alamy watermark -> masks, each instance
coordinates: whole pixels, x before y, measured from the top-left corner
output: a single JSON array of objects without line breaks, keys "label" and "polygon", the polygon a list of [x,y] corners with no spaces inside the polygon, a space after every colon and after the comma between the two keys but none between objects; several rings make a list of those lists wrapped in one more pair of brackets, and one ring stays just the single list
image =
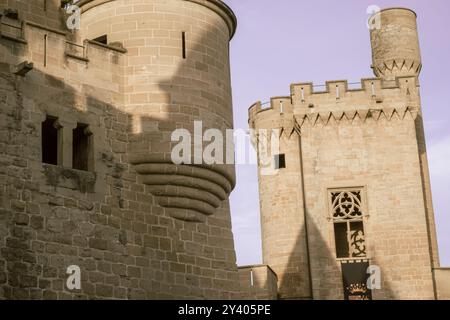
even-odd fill
[{"label": "alamy watermark", "polygon": [[380,30],[381,28],[381,14],[380,16],[381,9],[379,6],[375,5],[371,5],[367,8],[366,12],[369,16],[369,18],[367,22],[367,27],[371,30]]},{"label": "alamy watermark", "polygon": [[80,7],[76,5],[80,0],[73,0],[71,1],[67,1],[64,6],[64,9],[69,16],[67,20],[66,21],[67,28],[70,30],[79,30],[81,26],[81,9]]},{"label": "alamy watermark", "polygon": [[[174,164],[197,165],[203,164],[210,165],[243,165],[250,164],[254,165],[258,164],[261,169],[261,174],[268,175],[276,173],[276,157],[280,152],[280,129],[275,129],[245,130],[239,129],[235,130],[231,129],[224,130],[212,129],[203,130],[203,125],[202,121],[194,121],[194,133],[186,129],[178,129],[172,132],[171,137],[171,142],[175,144],[171,152],[171,159]],[[257,150],[258,158],[253,151],[254,146]]]},{"label": "alamy watermark", "polygon": [[381,285],[381,269],[379,266],[375,265],[370,265],[367,270],[367,274],[369,274],[369,277],[367,281],[367,288],[371,290],[379,290],[382,288]]},{"label": "alamy watermark", "polygon": [[68,267],[66,273],[70,276],[67,278],[66,285],[67,289],[71,291],[74,290],[81,290],[81,270],[79,266],[75,265],[72,265]]}]

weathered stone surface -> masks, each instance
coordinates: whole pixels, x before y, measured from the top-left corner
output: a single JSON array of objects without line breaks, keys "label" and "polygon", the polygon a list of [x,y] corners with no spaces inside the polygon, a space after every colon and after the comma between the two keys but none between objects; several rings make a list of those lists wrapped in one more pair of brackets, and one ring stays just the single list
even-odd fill
[{"label": "weathered stone surface", "polygon": [[[228,201],[234,170],[231,166],[222,172],[196,169],[207,185],[211,179],[223,197],[219,199],[206,193],[202,199],[195,198],[196,192],[183,192],[189,201],[175,202],[202,209],[195,201],[205,199],[214,204],[214,210],[199,223],[173,219],[166,208],[161,207],[130,161],[130,157],[138,151],[146,155],[158,154],[168,160],[171,152],[170,132],[177,128],[192,129],[193,120],[202,120],[204,128],[228,129],[232,127],[231,90],[228,43],[234,31],[234,17],[228,9],[208,1],[150,0],[144,11],[141,0],[118,0],[100,3],[82,14],[82,29],[75,33],[67,31],[58,1],[47,1],[47,11],[43,10],[42,2],[18,0],[0,1],[0,12],[7,7],[19,10],[19,17],[34,23],[25,25],[25,42],[20,36],[0,39],[0,282],[0,298],[47,299],[129,299],[239,297],[240,291],[235,256],[229,256],[226,266],[216,263],[217,270],[211,269],[215,257],[208,257],[208,263],[203,263],[205,253],[197,249],[187,253],[184,242],[194,240],[184,237],[200,225],[196,241],[202,246],[218,246],[234,252]],[[42,163],[42,139],[41,124],[48,116],[58,119],[52,125],[59,130],[57,165]],[[84,124],[92,146],[86,171],[74,169],[73,133],[78,124]],[[81,290],[66,289],[67,268],[74,265],[81,268]],[[202,288],[194,275],[206,273],[213,278],[218,270],[229,283],[210,283],[209,288]],[[34,63],[34,68],[21,78],[12,74],[13,67],[25,60]],[[95,38],[107,33],[109,42],[116,46],[100,46],[83,40]],[[186,60],[182,56],[181,32],[188,34]],[[212,234],[210,227],[221,227],[221,236]],[[85,50],[68,44],[68,41],[86,45]],[[173,187],[170,192],[182,192],[182,187]],[[223,220],[229,221],[225,228],[218,224]],[[209,236],[215,236],[214,243],[209,243]]]},{"label": "weathered stone surface", "polygon": [[[269,106],[263,108],[260,102],[249,109],[249,122],[252,129],[280,130],[280,154],[285,154],[286,169],[274,170],[273,162],[267,167],[259,166],[259,181],[264,263],[273,269],[278,277],[278,293],[281,299],[342,299],[344,295],[342,281],[341,260],[337,259],[333,216],[330,195],[331,190],[357,188],[363,193],[362,208],[366,249],[365,259],[381,268],[382,289],[373,291],[374,299],[435,299],[433,269],[439,267],[439,262],[427,162],[418,79],[421,65],[415,14],[407,9],[393,8],[381,12],[381,28],[372,30],[371,35],[375,73],[379,78],[361,80],[361,89],[350,90],[347,81],[330,81],[326,83],[326,91],[316,92],[312,83],[292,84],[290,96],[273,98]],[[261,145],[264,138],[261,134],[256,144]]]}]

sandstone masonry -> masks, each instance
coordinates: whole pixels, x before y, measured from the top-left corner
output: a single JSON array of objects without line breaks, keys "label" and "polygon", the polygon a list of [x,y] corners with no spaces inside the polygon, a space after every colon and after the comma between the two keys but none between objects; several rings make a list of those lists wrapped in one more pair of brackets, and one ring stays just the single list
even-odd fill
[{"label": "sandstone masonry", "polygon": [[344,299],[344,289],[356,294],[360,288],[343,287],[343,269],[345,264],[364,263],[381,267],[381,289],[372,291],[373,299],[433,299],[448,296],[448,290],[443,289],[449,274],[439,267],[439,262],[421,109],[418,77],[422,66],[421,62],[415,12],[407,9],[395,8],[384,10],[374,16],[381,25],[370,30],[375,78],[361,80],[358,88],[351,87],[347,81],[329,81],[322,90],[310,83],[292,84],[290,96],[272,98],[269,105],[255,104],[249,109],[249,125],[256,130],[256,147],[269,138],[257,131],[278,129],[280,133],[280,156],[285,157],[275,175],[265,175],[261,165],[259,179],[264,264],[270,266],[278,277],[278,294],[281,299]]},{"label": "sandstone masonry", "polygon": [[[229,42],[235,31],[236,19],[231,10],[220,1],[174,0],[83,0],[78,3],[81,9],[81,30],[73,32],[66,28],[67,16],[57,0],[0,0],[0,10],[9,9],[1,16],[0,71],[0,297],[10,299],[83,299],[100,298],[133,299],[191,298],[200,299],[228,299],[241,297],[231,225],[228,197],[235,183],[233,166],[174,166],[170,161],[170,133],[177,128],[191,129],[193,121],[202,120],[205,128],[232,129],[232,112],[229,55]],[[81,290],[71,290],[66,287],[67,269],[71,264],[81,268]]]}]

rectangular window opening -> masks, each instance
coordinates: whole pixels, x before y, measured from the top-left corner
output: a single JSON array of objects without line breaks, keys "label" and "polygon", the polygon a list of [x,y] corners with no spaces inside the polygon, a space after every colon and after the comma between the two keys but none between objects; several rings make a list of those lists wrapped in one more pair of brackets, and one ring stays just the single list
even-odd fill
[{"label": "rectangular window opening", "polygon": [[48,164],[54,165],[58,165],[58,131],[59,131],[55,125],[57,118],[53,117],[47,116],[45,121],[42,124],[42,162]]},{"label": "rectangular window opening", "polygon": [[280,155],[275,155],[275,159],[274,157],[275,163],[275,169],[281,169],[286,168],[286,165],[285,154],[278,154]]},{"label": "rectangular window opening", "polygon": [[94,39],[93,40],[93,41],[107,45],[108,43],[108,39],[107,35],[103,35]]},{"label": "rectangular window opening", "polygon": [[89,134],[88,130],[88,125],[84,124],[78,123],[76,128],[73,131],[73,169],[79,170],[88,171],[92,170],[91,162],[92,152],[92,135]]},{"label": "rectangular window opening", "polygon": [[3,11],[3,15],[8,18],[14,20],[19,20],[19,14],[17,9],[6,9]]},{"label": "rectangular window opening", "polygon": [[183,59],[186,59],[186,32],[182,32],[182,55]]},{"label": "rectangular window opening", "polygon": [[335,223],[334,226],[335,236],[336,250],[337,258],[349,258],[349,246],[347,236],[347,223]]}]

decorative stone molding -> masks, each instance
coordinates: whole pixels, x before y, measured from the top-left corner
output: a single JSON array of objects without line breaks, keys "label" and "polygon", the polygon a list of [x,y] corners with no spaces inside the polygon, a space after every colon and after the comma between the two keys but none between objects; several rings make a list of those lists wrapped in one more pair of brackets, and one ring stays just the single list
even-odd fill
[{"label": "decorative stone molding", "polygon": [[404,107],[402,108],[394,108],[372,109],[366,109],[342,112],[328,112],[304,114],[294,115],[296,126],[301,128],[304,125],[309,125],[314,126],[320,124],[327,125],[331,122],[339,123],[344,121],[348,121],[352,122],[358,119],[364,122],[370,119],[377,121],[384,119],[389,121],[397,119],[403,120],[408,114],[411,115],[412,119],[416,119],[420,109],[413,107]]},{"label": "decorative stone molding", "polygon": [[394,75],[398,74],[398,72],[403,72],[407,74],[419,74],[422,68],[422,64],[421,61],[414,60],[408,59],[394,59],[392,60],[386,61],[381,64],[373,66],[374,71],[377,76]]},{"label": "decorative stone molding", "polygon": [[135,170],[141,175],[141,181],[148,186],[150,191],[156,198],[157,204],[167,209],[169,214],[174,217],[182,220],[199,222],[204,221],[205,216],[213,215],[221,205],[223,201],[227,199],[235,185],[235,178],[226,170],[225,165],[174,165],[169,158],[162,156],[151,154],[147,155],[141,154],[130,155],[130,161],[134,166]]}]

